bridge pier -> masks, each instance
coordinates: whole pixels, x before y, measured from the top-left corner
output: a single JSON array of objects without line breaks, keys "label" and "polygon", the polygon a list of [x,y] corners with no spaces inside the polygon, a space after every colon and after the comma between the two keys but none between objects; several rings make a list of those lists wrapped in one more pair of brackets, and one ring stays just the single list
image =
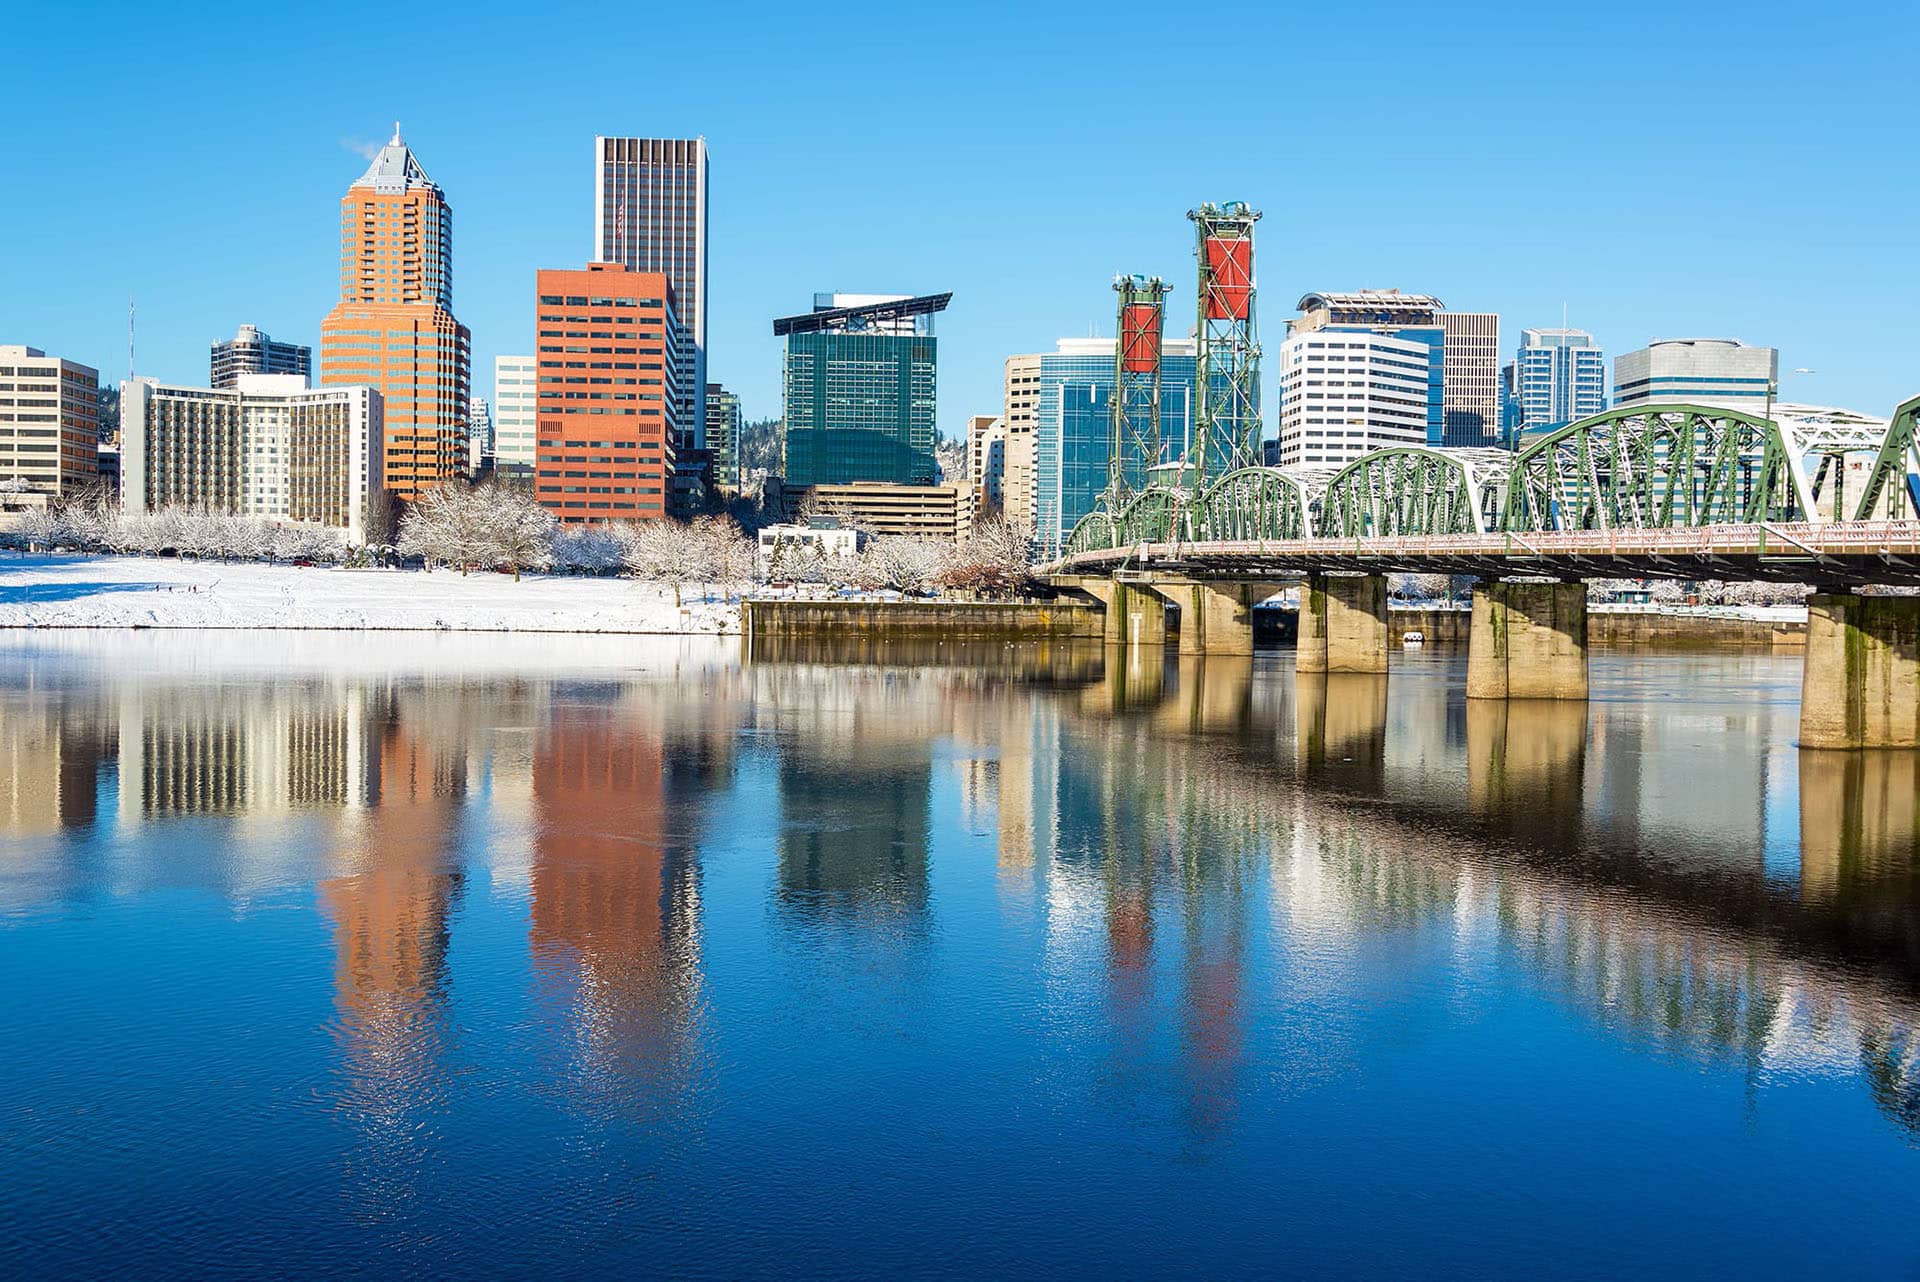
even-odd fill
[{"label": "bridge pier", "polygon": [[1817,593],[1808,599],[1808,630],[1803,673],[1800,743],[1805,748],[1909,748],[1920,746],[1920,598],[1834,593]]},{"label": "bridge pier", "polygon": [[1100,603],[1104,610],[1104,643],[1111,646],[1163,646],[1167,637],[1165,604],[1152,592],[1138,585],[1096,576],[1082,576],[1075,578],[1056,578],[1055,583],[1091,597]]},{"label": "bridge pier", "polygon": [[1387,596],[1385,575],[1338,576],[1310,574],[1302,589],[1298,620],[1296,672],[1384,674],[1387,670]]},{"label": "bridge pier", "polygon": [[1178,580],[1152,582],[1151,589],[1180,608],[1179,654],[1184,656],[1208,654],[1249,656],[1254,653],[1253,606],[1277,590],[1274,584],[1251,582]]},{"label": "bridge pier", "polygon": [[1469,699],[1529,699],[1586,700],[1588,696],[1586,585],[1582,583],[1540,582],[1505,582],[1496,580],[1477,583],[1473,589],[1466,694]]}]

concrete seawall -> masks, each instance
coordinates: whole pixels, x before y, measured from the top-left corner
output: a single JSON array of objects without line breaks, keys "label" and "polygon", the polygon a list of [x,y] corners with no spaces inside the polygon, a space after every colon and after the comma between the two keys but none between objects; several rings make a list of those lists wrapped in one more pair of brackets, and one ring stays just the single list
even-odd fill
[{"label": "concrete seawall", "polygon": [[742,632],[749,637],[833,637],[858,636],[963,641],[1078,638],[1099,641],[1103,636],[1104,611],[1096,605],[1066,600],[1040,602],[747,600],[742,606]]},{"label": "concrete seawall", "polygon": [[[1806,647],[1807,627],[1805,620],[1781,620],[1644,612],[1610,612],[1601,607],[1587,611],[1588,644],[1595,648],[1685,650],[1802,650]],[[1422,631],[1427,645],[1467,645],[1471,613],[1466,610],[1423,608],[1389,610],[1389,647],[1402,649],[1405,632]]]},{"label": "concrete seawall", "polygon": [[[1037,639],[1101,641],[1105,614],[1098,605],[1062,599],[1042,602],[748,600],[742,606],[742,632],[749,637],[802,639],[863,637],[878,640],[993,641]],[[1720,650],[1768,651],[1805,649],[1807,632],[1806,622],[1596,609],[1587,614],[1589,645],[1603,649]],[[1421,631],[1428,646],[1467,646],[1472,615],[1465,609],[1390,609],[1387,645],[1399,650],[1406,632]],[[1256,610],[1257,634],[1263,642],[1292,642],[1296,634],[1294,611]]]}]

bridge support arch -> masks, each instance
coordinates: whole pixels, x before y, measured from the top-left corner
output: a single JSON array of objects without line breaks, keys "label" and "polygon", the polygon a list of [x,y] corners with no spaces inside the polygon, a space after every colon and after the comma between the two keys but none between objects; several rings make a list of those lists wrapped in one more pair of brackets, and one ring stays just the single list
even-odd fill
[{"label": "bridge support arch", "polygon": [[1386,576],[1312,574],[1302,588],[1299,614],[1296,671],[1306,673],[1347,673],[1386,674],[1388,651]]},{"label": "bridge support arch", "polygon": [[1529,699],[1586,700],[1588,696],[1587,588],[1583,582],[1509,582],[1494,580],[1480,582],[1473,587],[1466,694],[1469,699]]},{"label": "bridge support arch", "polygon": [[1832,592],[1810,596],[1801,708],[1800,744],[1807,749],[1920,748],[1920,597],[1864,596],[1854,593]]}]

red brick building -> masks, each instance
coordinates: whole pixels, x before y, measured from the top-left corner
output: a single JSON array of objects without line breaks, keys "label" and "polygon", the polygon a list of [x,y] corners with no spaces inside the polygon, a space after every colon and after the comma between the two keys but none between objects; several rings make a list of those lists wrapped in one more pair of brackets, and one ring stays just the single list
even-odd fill
[{"label": "red brick building", "polygon": [[681,396],[676,371],[685,334],[677,318],[672,288],[665,274],[636,272],[618,264],[594,263],[581,270],[541,270],[537,275],[537,370],[535,491],[537,500],[563,522],[658,519],[669,512]]}]

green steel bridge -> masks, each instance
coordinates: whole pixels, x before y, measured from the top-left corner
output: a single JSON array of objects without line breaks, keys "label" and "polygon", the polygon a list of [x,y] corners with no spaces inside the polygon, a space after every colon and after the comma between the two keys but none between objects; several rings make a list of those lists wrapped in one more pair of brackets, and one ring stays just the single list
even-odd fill
[{"label": "green steel bridge", "polygon": [[[1818,582],[1826,544],[1847,534],[1920,520],[1919,396],[1900,404],[1885,429],[1684,404],[1657,404],[1611,410],[1550,431],[1515,450],[1408,447],[1377,450],[1338,468],[1244,466],[1199,485],[1113,486],[1073,530],[1052,573],[1110,572],[1134,559],[1178,560],[1192,572],[1301,565],[1338,569],[1339,552],[1380,551],[1383,566],[1480,574],[1491,557],[1510,573],[1526,573],[1513,558],[1553,564],[1552,547],[1566,543],[1567,569],[1583,576],[1607,571],[1690,577],[1799,577]],[[1710,549],[1737,531],[1731,545],[1760,544],[1750,564],[1736,556],[1716,572]],[[1632,551],[1580,565],[1577,552],[1587,544]],[[1883,580],[1911,583],[1920,568],[1901,562]],[[1772,574],[1762,564],[1769,536],[1783,558]],[[1857,561],[1843,578],[1863,582]]]}]

